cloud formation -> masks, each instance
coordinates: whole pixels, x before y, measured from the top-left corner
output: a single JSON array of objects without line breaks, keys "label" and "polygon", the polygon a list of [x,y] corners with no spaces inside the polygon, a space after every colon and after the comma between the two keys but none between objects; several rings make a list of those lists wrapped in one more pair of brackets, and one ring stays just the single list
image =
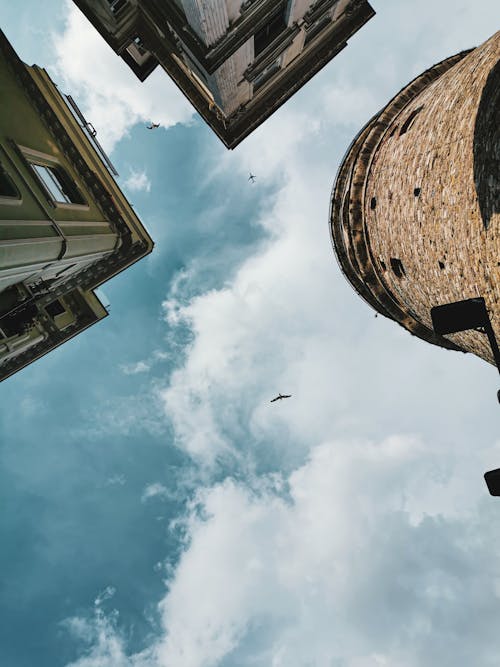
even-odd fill
[{"label": "cloud formation", "polygon": [[[258,176],[253,190],[264,240],[217,289],[204,290],[192,265],[183,268],[163,304],[169,337],[177,327],[190,332],[182,357],[160,393],[162,413],[173,429],[177,446],[189,455],[203,482],[196,490],[175,526],[182,526],[182,554],[167,578],[165,594],[159,606],[160,626],[146,651],[130,655],[116,618],[99,613],[86,623],[87,653],[71,667],[225,667],[229,665],[264,667],[420,667],[424,665],[495,666],[500,647],[498,636],[500,586],[498,520],[494,502],[486,496],[481,474],[500,460],[500,448],[487,401],[496,377],[482,361],[432,348],[370,310],[344,281],[335,264],[328,235],[328,202],[335,171],[347,144],[363,122],[416,73],[440,58],[467,46],[458,27],[448,28],[447,14],[459,12],[473,21],[471,5],[443,2],[441,24],[430,10],[417,22],[414,3],[389,3],[397,18],[378,34],[374,44],[387,44],[390,31],[400,54],[408,52],[408,60],[365,46],[365,56],[357,56],[356,46],[373,27],[367,26],[335,63],[337,75],[321,75],[241,145],[236,153],[205,155],[207,179],[224,179],[224,187],[242,187],[250,170]],[[168,483],[160,477],[144,490],[141,501],[163,495]],[[268,400],[279,391],[294,394],[290,401],[271,405]],[[421,49],[415,54],[405,46],[423,39]],[[259,188],[268,183],[275,185],[272,195]],[[371,74],[360,83],[359,71]],[[445,47],[437,38],[447,32]]]},{"label": "cloud formation", "polygon": [[136,171],[132,169],[129,175],[124,183],[124,187],[129,190],[133,192],[137,192],[141,191],[150,193],[151,187],[151,183],[149,179],[145,170],[141,171]]},{"label": "cloud formation", "polygon": [[[71,629],[92,644],[91,652],[71,667],[113,667],[117,665],[153,667],[208,667],[225,664],[289,667],[344,665],[348,667],[446,665],[494,665],[500,647],[498,638],[500,566],[497,559],[499,518],[493,503],[475,501],[468,512],[459,518],[437,506],[429,513],[428,499],[449,492],[450,480],[439,476],[432,447],[409,436],[392,436],[382,441],[328,441],[314,448],[307,461],[288,476],[266,475],[240,482],[230,479],[198,491],[184,520],[186,547],[160,606],[163,638],[141,653],[126,657],[126,643],[116,630],[116,618],[97,612],[92,623],[74,620]],[[469,634],[464,643],[463,627]]]}]

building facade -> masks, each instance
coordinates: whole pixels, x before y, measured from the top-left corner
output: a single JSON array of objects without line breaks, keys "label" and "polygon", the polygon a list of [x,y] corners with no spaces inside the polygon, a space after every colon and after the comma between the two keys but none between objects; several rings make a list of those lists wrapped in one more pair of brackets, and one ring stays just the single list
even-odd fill
[{"label": "building facade", "polygon": [[22,63],[4,35],[0,32],[0,230],[0,380],[4,379],[107,315],[107,311],[94,292],[95,288],[151,251],[152,241],[113,178],[114,169],[97,142],[94,129],[83,117],[71,97],[62,95],[45,71],[36,66],[29,67]]},{"label": "building facade", "polygon": [[111,46],[129,65],[142,81],[159,65],[167,72],[228,148],[233,148],[278,108],[347,45],[347,40],[375,14],[367,0],[73,0]]},{"label": "building facade", "polygon": [[332,196],[330,221],[334,249],[342,270],[356,291],[378,312],[396,321],[412,333],[429,342],[446,348],[471,352],[493,363],[492,351],[484,332],[473,330],[441,336],[434,332],[430,312],[433,307],[472,298],[484,297],[496,338],[500,336],[500,32],[480,47],[451,57],[429,69],[404,88],[362,129],[349,148],[338,173]]}]

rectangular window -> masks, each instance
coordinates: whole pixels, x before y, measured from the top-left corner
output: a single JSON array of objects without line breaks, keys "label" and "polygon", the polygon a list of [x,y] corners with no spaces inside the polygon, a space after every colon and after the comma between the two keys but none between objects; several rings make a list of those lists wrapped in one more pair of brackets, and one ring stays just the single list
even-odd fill
[{"label": "rectangular window", "polygon": [[140,36],[136,36],[132,42],[127,46],[126,50],[128,54],[132,57],[137,64],[141,66],[145,64],[152,56],[151,52],[146,48]]},{"label": "rectangular window", "polygon": [[4,198],[11,200],[20,200],[20,195],[14,183],[8,174],[4,170],[0,164],[0,200]]},{"label": "rectangular window", "polygon": [[31,162],[31,165],[41,183],[53,201],[59,203],[63,203],[85,205],[86,203],[76,185],[67,172],[61,166],[50,166]]},{"label": "rectangular window", "polygon": [[286,6],[280,8],[280,10],[254,35],[254,53],[255,57],[259,56],[272,42],[276,40],[287,27],[286,18]]},{"label": "rectangular window", "polygon": [[396,277],[401,278],[406,275],[404,267],[402,261],[398,258],[390,258],[390,262],[391,268]]},{"label": "rectangular window", "polygon": [[46,312],[53,318],[66,312],[65,308],[59,299],[52,302],[45,307]]}]

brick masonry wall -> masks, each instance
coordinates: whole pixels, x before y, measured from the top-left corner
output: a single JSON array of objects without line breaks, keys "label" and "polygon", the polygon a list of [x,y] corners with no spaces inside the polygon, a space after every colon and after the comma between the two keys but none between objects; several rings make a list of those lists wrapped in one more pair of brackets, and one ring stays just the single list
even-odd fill
[{"label": "brick masonry wall", "polygon": [[[500,128],[499,109],[500,71],[500,32],[471,52],[414,96],[389,120],[378,143],[367,160],[362,187],[353,181],[349,185],[351,208],[349,221],[351,237],[351,255],[359,258],[364,252],[369,257],[350,264],[359,274],[363,263],[363,280],[380,284],[409,318],[390,315],[419,336],[418,328],[407,323],[412,320],[431,330],[430,310],[433,306],[477,296],[485,297],[497,338],[500,342]],[[473,331],[445,337],[462,349],[494,362],[486,335]],[[356,237],[356,198],[362,219],[363,253]],[[403,274],[394,261],[399,260]],[[334,200],[332,217],[336,212]]]}]

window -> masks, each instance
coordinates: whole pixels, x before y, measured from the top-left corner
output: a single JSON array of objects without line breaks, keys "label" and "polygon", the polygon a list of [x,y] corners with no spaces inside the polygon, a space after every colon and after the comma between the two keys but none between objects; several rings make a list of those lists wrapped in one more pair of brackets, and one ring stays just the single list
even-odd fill
[{"label": "window", "polygon": [[390,258],[390,262],[393,273],[397,276],[395,277],[401,278],[406,275],[405,272],[403,264],[400,259],[396,258]]},{"label": "window", "polygon": [[141,66],[145,64],[149,59],[152,55],[150,51],[146,48],[140,36],[136,36],[131,43],[127,46],[126,50],[136,63]]},{"label": "window", "polygon": [[49,304],[45,308],[46,312],[53,318],[66,312],[66,310],[60,300],[56,299],[56,300]]},{"label": "window", "polygon": [[42,185],[53,201],[59,203],[86,205],[86,203],[76,185],[67,172],[61,167],[57,165],[50,166],[31,162],[31,165]]},{"label": "window", "polygon": [[4,198],[11,200],[20,200],[20,195],[14,183],[8,174],[4,170],[0,164],[0,200]]},{"label": "window", "polygon": [[286,17],[286,7],[281,7],[279,11],[270,19],[268,23],[261,28],[254,36],[254,53],[255,57],[261,54],[272,42],[278,38],[283,31],[287,28]]},{"label": "window", "polygon": [[376,208],[377,202],[376,197],[372,197],[370,202],[370,206],[371,210],[375,210]]},{"label": "window", "polygon": [[399,135],[400,136],[406,133],[410,128],[414,121],[416,117],[421,111],[423,108],[423,106],[420,106],[412,111],[406,120],[401,127],[401,129]]}]

